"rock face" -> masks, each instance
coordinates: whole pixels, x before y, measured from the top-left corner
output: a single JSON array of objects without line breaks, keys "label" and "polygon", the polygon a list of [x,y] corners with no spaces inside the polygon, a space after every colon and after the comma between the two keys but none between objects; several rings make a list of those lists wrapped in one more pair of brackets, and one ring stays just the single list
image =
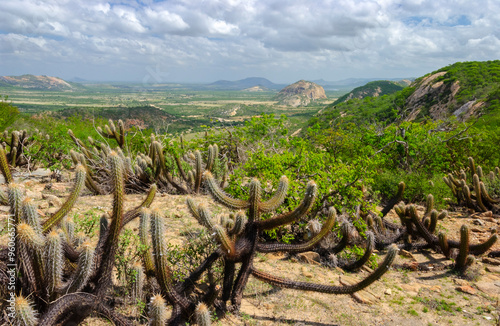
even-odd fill
[{"label": "rock face", "polygon": [[406,100],[406,108],[409,113],[407,120],[414,120],[421,114],[428,115],[433,119],[444,119],[448,117],[452,114],[462,121],[466,120],[472,116],[484,106],[484,102],[478,100],[470,101],[459,107],[457,105],[455,97],[460,88],[460,82],[457,80],[452,83],[445,83],[438,78],[445,75],[447,71],[442,71],[425,77],[418,82],[411,85],[416,89]]},{"label": "rock face", "polygon": [[309,81],[301,80],[284,88],[279,92],[275,98],[280,104],[292,106],[296,107],[301,106],[307,106],[310,102],[321,99],[325,99],[327,98],[324,90],[321,86]]}]

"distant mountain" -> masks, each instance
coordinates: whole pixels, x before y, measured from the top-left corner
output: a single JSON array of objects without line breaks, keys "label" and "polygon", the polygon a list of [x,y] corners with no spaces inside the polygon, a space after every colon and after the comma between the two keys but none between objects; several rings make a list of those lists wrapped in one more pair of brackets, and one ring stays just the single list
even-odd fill
[{"label": "distant mountain", "polygon": [[324,89],[319,85],[315,83],[303,80],[301,80],[293,84],[289,85],[284,88],[273,98],[281,104],[297,107],[300,106],[307,106],[310,102],[321,99],[327,99]]},{"label": "distant mountain", "polygon": [[220,80],[210,84],[208,86],[213,89],[241,90],[243,90],[258,86],[266,88],[273,90],[278,90],[282,88],[287,85],[276,84],[272,82],[265,78],[257,77],[251,77],[235,81]]},{"label": "distant mountain", "polygon": [[72,91],[80,86],[68,82],[61,79],[57,77],[46,76],[44,75],[38,76],[27,74],[26,75],[16,76],[0,76],[0,86],[6,86],[23,88],[30,89],[41,90],[64,91]]},{"label": "distant mountain", "polygon": [[386,95],[394,93],[403,89],[404,87],[399,84],[395,82],[384,80],[379,81],[373,81],[361,86],[354,89],[350,92],[342,96],[335,101],[332,105],[336,105],[342,102],[348,101],[353,98],[362,99],[366,97],[374,97]]}]

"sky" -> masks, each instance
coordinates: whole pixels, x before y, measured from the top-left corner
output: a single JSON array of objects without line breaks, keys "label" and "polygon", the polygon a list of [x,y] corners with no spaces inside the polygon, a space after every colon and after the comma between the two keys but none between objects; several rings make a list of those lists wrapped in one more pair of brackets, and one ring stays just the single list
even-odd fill
[{"label": "sky", "polygon": [[480,61],[500,59],[500,0],[350,0],[169,0],[165,1],[147,0],[0,0],[0,76],[28,74],[55,76],[70,80],[76,77],[91,81],[132,81],[147,84],[174,82],[205,83],[222,79],[235,80],[251,77],[264,77],[276,83],[291,83],[301,79],[334,81],[350,78],[397,78],[418,77],[458,61]]}]

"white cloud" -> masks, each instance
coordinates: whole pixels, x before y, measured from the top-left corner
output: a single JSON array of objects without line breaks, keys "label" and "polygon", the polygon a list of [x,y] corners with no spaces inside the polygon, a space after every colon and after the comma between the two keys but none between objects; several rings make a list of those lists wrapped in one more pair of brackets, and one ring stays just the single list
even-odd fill
[{"label": "white cloud", "polygon": [[[72,73],[96,71],[96,78],[104,79],[118,67],[122,69],[118,74],[123,79],[141,79],[147,65],[162,63],[163,70],[171,72],[169,76],[182,79],[197,78],[208,81],[231,75],[235,80],[248,74],[264,76],[276,81],[300,79],[304,75],[333,80],[353,76],[384,74],[389,77],[404,72],[402,77],[418,76],[455,61],[497,59],[500,48],[498,25],[500,18],[500,3],[492,1],[378,0],[224,0],[202,1],[173,0],[157,2],[150,0],[49,0],[1,0],[0,6],[0,71],[30,73],[22,69],[37,66],[50,71],[50,62],[75,63]],[[103,65],[108,65],[106,69],[94,69]]]}]

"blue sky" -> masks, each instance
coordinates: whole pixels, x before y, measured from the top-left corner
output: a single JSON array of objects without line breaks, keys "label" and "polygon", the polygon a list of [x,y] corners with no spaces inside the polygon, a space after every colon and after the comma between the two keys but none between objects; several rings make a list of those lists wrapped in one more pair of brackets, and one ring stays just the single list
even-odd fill
[{"label": "blue sky", "polygon": [[69,79],[76,77],[99,81],[133,81],[147,83],[186,82],[210,82],[222,79],[235,80],[247,77],[264,77],[276,83],[289,83],[302,79],[312,80],[323,79],[332,81],[348,78],[382,78],[417,77],[457,61],[486,60],[500,59],[500,1],[392,0],[364,1],[328,0],[193,0],[143,1],[63,0],[1,0],[0,5],[0,75],[42,74]]}]

